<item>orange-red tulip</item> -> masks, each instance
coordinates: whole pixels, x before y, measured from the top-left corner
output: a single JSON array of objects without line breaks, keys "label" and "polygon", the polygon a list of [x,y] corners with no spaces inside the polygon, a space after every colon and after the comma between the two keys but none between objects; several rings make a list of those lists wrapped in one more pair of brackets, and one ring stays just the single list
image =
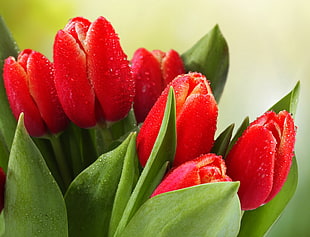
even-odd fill
[{"label": "orange-red tulip", "polygon": [[231,178],[226,175],[226,168],[225,163],[221,156],[210,153],[209,154],[203,155],[193,160],[188,161],[173,169],[169,172],[153,193],[152,196],[171,191],[206,183],[232,181]]},{"label": "orange-red tulip", "polygon": [[134,112],[138,123],[139,122],[143,122],[145,119],[148,113],[166,86],[177,76],[181,74],[185,73],[183,62],[179,54],[175,50],[171,50],[166,53],[159,50],[148,51],[142,47],[135,52],[131,62],[132,66],[133,77],[135,81],[136,85],[136,92],[134,100]]},{"label": "orange-red tulip", "polygon": [[14,57],[10,57],[5,60],[3,76],[7,95],[11,108],[16,119],[18,119],[20,113],[24,112],[25,125],[30,135],[35,136],[41,136],[48,132],[57,133],[61,131],[66,127],[68,120],[63,111],[58,99],[54,83],[54,79],[53,64],[44,56],[42,54],[29,49],[26,49],[20,53],[16,61]]},{"label": "orange-red tulip", "polygon": [[176,153],[174,161],[174,166],[176,166],[187,161],[195,158],[202,154],[209,153],[214,142],[214,136],[216,128],[218,109],[208,81],[201,73],[191,73],[181,75],[174,79],[166,88],[156,102],[149,113],[142,126],[137,138],[137,149],[140,162],[144,167],[153,147],[163,119],[166,102],[170,86],[174,88],[176,99],[176,116],[177,144]]},{"label": "orange-red tulip", "polygon": [[69,21],[63,30],[59,30],[55,38],[54,47],[55,82],[58,95],[65,112],[70,119],[76,124],[81,127],[93,127],[99,120],[114,121],[121,119],[126,116],[130,109],[132,104],[134,93],[134,84],[128,60],[120,45],[119,39],[112,26],[104,17],[100,17],[92,23],[86,19],[81,17],[76,17]]},{"label": "orange-red tulip", "polygon": [[242,210],[247,210],[254,209],[270,201],[281,189],[285,182],[291,166],[295,140],[295,127],[293,119],[287,111],[282,111],[278,114],[271,112],[267,112],[249,125],[242,135],[233,147],[226,158],[227,170],[228,175],[235,181],[240,181],[240,187],[238,193],[241,203]]}]

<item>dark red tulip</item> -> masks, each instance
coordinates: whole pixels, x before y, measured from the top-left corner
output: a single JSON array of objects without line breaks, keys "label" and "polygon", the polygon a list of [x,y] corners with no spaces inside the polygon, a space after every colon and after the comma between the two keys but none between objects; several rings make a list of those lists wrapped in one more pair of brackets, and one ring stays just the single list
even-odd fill
[{"label": "dark red tulip", "polygon": [[0,168],[0,213],[3,210],[4,206],[4,200],[5,188],[6,176],[2,168]]},{"label": "dark red tulip", "polygon": [[278,114],[271,112],[267,112],[249,125],[227,156],[226,161],[228,174],[233,180],[240,181],[240,187],[238,193],[241,203],[242,210],[247,210],[254,209],[270,201],[281,189],[285,182],[291,166],[295,140],[295,127],[293,119],[287,111],[282,111]]},{"label": "dark red tulip", "polygon": [[7,95],[11,108],[16,119],[18,119],[19,115],[23,112],[25,116],[25,125],[30,135],[35,136],[41,136],[48,132],[55,133],[62,131],[66,127],[68,120],[62,109],[58,99],[54,83],[53,64],[42,54],[29,49],[26,49],[20,53],[16,61],[14,57],[10,57],[5,60],[3,76]]},{"label": "dark red tulip", "polygon": [[55,82],[58,95],[65,112],[70,119],[76,124],[81,127],[92,127],[101,119],[108,121],[115,121],[121,119],[126,116],[130,109],[132,104],[134,93],[134,84],[128,60],[120,45],[119,39],[112,26],[105,18],[100,17],[92,23],[86,19],[81,17],[76,17],[69,21],[63,30],[58,31],[55,39],[54,48]]},{"label": "dark red tulip", "polygon": [[175,51],[171,50],[166,53],[159,50],[148,51],[142,47],[135,52],[131,62],[132,66],[133,77],[135,81],[136,85],[136,94],[134,100],[134,110],[137,122],[143,122],[145,119],[148,113],[166,86],[177,76],[181,74],[185,73],[183,62],[179,54]]},{"label": "dark red tulip", "polygon": [[203,155],[195,159],[188,161],[173,169],[169,172],[153,193],[152,196],[167,192],[197,185],[207,183],[219,182],[232,181],[231,178],[226,175],[226,168],[225,163],[221,156],[210,153],[209,154]]},{"label": "dark red tulip", "polygon": [[176,153],[174,161],[174,166],[177,166],[187,161],[195,158],[202,154],[209,153],[214,142],[214,136],[216,128],[218,110],[217,105],[211,90],[209,83],[203,75],[199,73],[190,73],[181,75],[174,79],[166,88],[156,102],[149,113],[142,126],[137,138],[137,147],[138,155],[141,165],[145,166],[154,144],[160,128],[164,114],[167,97],[170,86],[174,88],[176,99],[176,116],[177,144]]}]

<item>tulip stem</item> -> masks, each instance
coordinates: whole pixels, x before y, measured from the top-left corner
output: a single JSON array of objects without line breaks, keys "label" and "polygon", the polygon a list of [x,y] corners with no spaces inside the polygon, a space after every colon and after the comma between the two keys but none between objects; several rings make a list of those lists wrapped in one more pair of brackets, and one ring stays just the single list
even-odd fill
[{"label": "tulip stem", "polygon": [[51,143],[52,147],[54,151],[56,161],[61,175],[65,186],[65,189],[67,189],[72,180],[72,177],[71,172],[68,165],[67,160],[61,145],[60,141],[56,136],[52,135],[48,137]]},{"label": "tulip stem", "polygon": [[97,146],[96,144],[98,155],[100,155],[108,151],[111,144],[113,140],[112,134],[110,130],[107,126],[103,125],[97,125],[96,130],[96,140]]}]

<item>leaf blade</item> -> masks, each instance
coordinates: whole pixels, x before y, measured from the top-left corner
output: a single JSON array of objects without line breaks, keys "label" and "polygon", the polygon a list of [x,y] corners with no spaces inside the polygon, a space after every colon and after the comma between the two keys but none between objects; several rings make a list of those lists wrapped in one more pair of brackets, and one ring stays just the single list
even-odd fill
[{"label": "leaf blade", "polygon": [[175,98],[173,89],[171,86],[168,96],[165,111],[160,130],[150,156],[146,165],[129,200],[114,236],[119,236],[130,220],[134,214],[139,208],[150,196],[154,190],[161,180],[164,174],[164,168],[167,164],[167,162],[172,162],[173,160],[176,148],[176,119]]},{"label": "leaf blade", "polygon": [[221,182],[217,183],[211,183],[195,186],[158,195],[150,199],[144,203],[129,223],[120,237],[131,236],[141,237],[144,236],[154,237],[175,236],[189,237],[194,236],[198,237],[207,236],[234,236],[238,233],[241,215],[239,199],[237,198],[238,182]]},{"label": "leaf blade", "polygon": [[187,71],[193,71],[200,72],[206,76],[211,83],[211,87],[214,95],[217,101],[219,101],[225,85],[227,78],[228,71],[229,67],[229,51],[227,42],[222,34],[218,25],[215,26],[215,27],[196,43],[194,46],[181,55]]},{"label": "leaf blade", "polygon": [[12,56],[17,57],[18,51],[18,47],[5,23],[3,18],[0,15],[0,36],[1,34],[0,41],[0,115],[1,113],[0,120],[0,139],[1,147],[0,152],[0,166],[6,170],[8,162],[9,153],[12,143],[14,135],[17,122],[12,113],[9,105],[4,86],[3,77],[3,69],[4,59],[8,57],[8,56]]},{"label": "leaf blade", "polygon": [[77,176],[68,188],[65,198],[68,213],[69,235],[72,236],[107,236],[114,198],[121,175],[124,160],[128,146],[135,137],[132,133],[122,144],[115,149],[102,155],[91,165]]},{"label": "leaf blade", "polygon": [[5,220],[5,236],[68,236],[67,225],[67,217],[65,203],[61,192],[49,170],[41,154],[27,133],[23,123],[23,117],[21,115],[17,128],[12,147],[8,168],[6,184],[4,216]]}]

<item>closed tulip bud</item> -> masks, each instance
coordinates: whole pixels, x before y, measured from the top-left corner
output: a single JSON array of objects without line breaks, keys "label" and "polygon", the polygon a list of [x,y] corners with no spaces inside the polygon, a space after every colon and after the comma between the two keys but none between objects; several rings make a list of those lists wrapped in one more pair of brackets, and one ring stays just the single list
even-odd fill
[{"label": "closed tulip bud", "polygon": [[3,210],[4,206],[4,200],[5,188],[6,176],[2,168],[0,168],[0,213]]},{"label": "closed tulip bud", "polygon": [[156,102],[149,113],[142,126],[137,138],[137,149],[140,162],[144,167],[150,154],[156,139],[163,119],[166,102],[170,86],[172,86],[175,92],[176,102],[176,123],[177,143],[176,152],[174,160],[174,166],[177,166],[187,161],[195,158],[202,154],[209,153],[214,142],[214,136],[216,128],[218,110],[217,105],[211,90],[209,83],[203,75],[199,73],[191,73],[178,76],[168,85]]},{"label": "closed tulip bud", "polygon": [[287,111],[282,111],[278,114],[270,111],[266,113],[250,124],[238,140],[229,153],[226,159],[228,174],[233,180],[240,181],[240,187],[238,193],[241,203],[242,210],[247,210],[254,209],[272,200],[281,189],[286,180],[291,167],[296,133],[293,119]]},{"label": "closed tulip bud", "polygon": [[64,29],[59,31],[55,37],[54,48],[55,82],[57,91],[62,105],[67,116],[77,125],[84,128],[94,126],[99,120],[116,121],[121,119],[126,116],[130,109],[132,104],[134,93],[134,84],[128,60],[120,45],[119,39],[112,26],[105,18],[100,17],[92,23],[86,19],[79,17],[75,17],[67,24]]},{"label": "closed tulip bud", "polygon": [[226,168],[225,163],[221,156],[210,153],[209,154],[203,155],[190,161],[188,161],[173,169],[169,172],[153,193],[152,197],[157,195],[163,193],[184,188],[206,183],[232,181],[231,178],[226,175]]},{"label": "closed tulip bud", "polygon": [[68,120],[63,111],[58,99],[54,83],[54,75],[52,63],[44,56],[42,54],[29,49],[26,49],[20,53],[16,61],[14,57],[10,57],[5,60],[3,73],[4,83],[10,106],[16,119],[18,119],[19,115],[23,112],[25,116],[25,125],[30,135],[35,136],[41,136],[48,132],[57,133],[65,129],[66,125],[68,124]]},{"label": "closed tulip bud", "polygon": [[166,86],[177,76],[186,72],[181,58],[177,52],[173,50],[171,50],[166,53],[159,50],[154,50],[151,52],[143,48],[140,48],[135,52],[131,62],[132,66],[133,77],[135,81],[136,85],[136,94],[134,100],[134,110],[137,122],[143,122],[145,119],[148,113]]}]

